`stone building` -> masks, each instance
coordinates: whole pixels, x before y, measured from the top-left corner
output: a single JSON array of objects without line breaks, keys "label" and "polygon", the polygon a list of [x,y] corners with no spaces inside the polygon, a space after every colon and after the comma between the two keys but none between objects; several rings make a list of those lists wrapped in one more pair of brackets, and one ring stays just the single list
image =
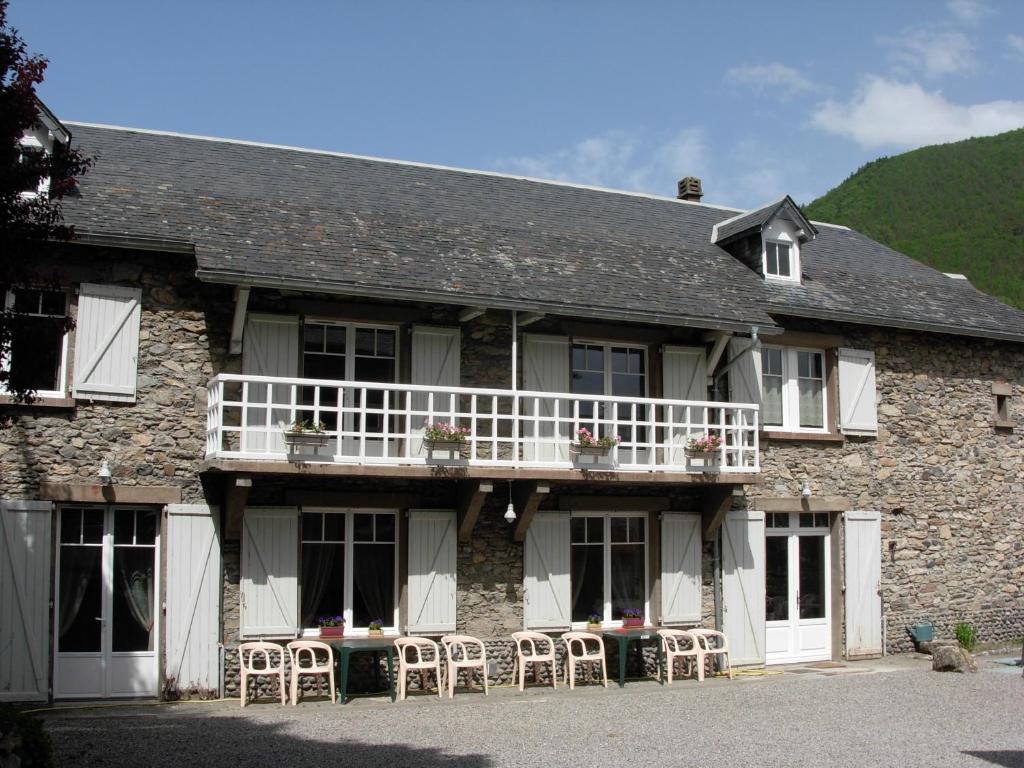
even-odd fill
[{"label": "stone building", "polygon": [[[985,642],[1024,635],[1021,440],[1016,424],[1024,367],[1024,316],[954,276],[941,274],[844,227],[808,221],[788,197],[749,213],[701,203],[699,181],[686,179],[674,199],[338,154],[73,123],[65,129],[96,163],[64,210],[78,236],[39,268],[60,283],[5,287],[5,299],[39,317],[35,332],[15,341],[9,365],[42,354],[35,405],[3,405],[14,424],[0,434],[0,496],[4,556],[0,571],[0,699],[237,693],[237,643],[315,635],[320,615],[342,615],[349,635],[360,636],[378,618],[387,634],[470,633],[488,641],[500,677],[508,676],[509,634],[524,627],[557,634],[595,618],[611,629],[633,608],[652,626],[720,626],[741,665],[835,659],[908,649],[912,624],[972,622]],[[54,333],[49,318],[67,314],[77,321],[71,333]],[[459,428],[454,446],[437,423]]]}]

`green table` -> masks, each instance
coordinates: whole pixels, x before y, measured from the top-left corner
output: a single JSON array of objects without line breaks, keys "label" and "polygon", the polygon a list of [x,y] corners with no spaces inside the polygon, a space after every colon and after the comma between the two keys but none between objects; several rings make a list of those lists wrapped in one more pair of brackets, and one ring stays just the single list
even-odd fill
[{"label": "green table", "polygon": [[384,637],[380,638],[346,638],[330,641],[329,644],[338,655],[338,662],[340,669],[340,689],[339,704],[347,704],[347,692],[349,661],[352,653],[369,652],[374,654],[375,675],[379,682],[379,656],[381,652],[387,653],[388,679],[388,688],[392,703],[396,700],[394,669],[394,638]]},{"label": "green table", "polygon": [[639,645],[646,640],[654,640],[656,644],[658,657],[658,677],[659,683],[664,684],[664,665],[661,639],[655,627],[632,627],[628,628],[603,630],[601,634],[606,639],[618,641],[619,677],[619,687],[623,689],[625,682],[626,655],[629,644],[635,642]]}]

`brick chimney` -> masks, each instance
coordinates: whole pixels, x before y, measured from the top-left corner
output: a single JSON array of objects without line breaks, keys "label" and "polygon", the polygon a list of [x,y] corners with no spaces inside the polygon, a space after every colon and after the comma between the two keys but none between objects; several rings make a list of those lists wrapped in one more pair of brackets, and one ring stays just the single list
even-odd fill
[{"label": "brick chimney", "polygon": [[678,183],[677,199],[695,202],[700,202],[703,195],[701,181],[698,177],[687,176],[681,179]]}]

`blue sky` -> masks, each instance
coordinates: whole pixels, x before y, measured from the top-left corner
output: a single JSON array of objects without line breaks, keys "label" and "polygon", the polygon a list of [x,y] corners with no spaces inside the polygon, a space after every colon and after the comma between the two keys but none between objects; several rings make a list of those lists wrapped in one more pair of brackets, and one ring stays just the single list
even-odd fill
[{"label": "blue sky", "polygon": [[542,177],[669,195],[683,174],[703,177],[706,202],[751,207],[785,193],[807,203],[873,158],[919,146],[1024,127],[1024,2],[989,0],[794,2],[486,2],[231,2],[227,0],[148,2],[11,0],[10,18],[32,48],[52,61],[40,95],[61,118],[251,140]]}]

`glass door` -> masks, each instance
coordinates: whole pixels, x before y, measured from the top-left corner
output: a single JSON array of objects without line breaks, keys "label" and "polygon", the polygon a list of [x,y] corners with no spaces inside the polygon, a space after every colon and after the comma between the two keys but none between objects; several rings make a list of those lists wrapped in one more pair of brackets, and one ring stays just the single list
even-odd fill
[{"label": "glass door", "polygon": [[158,578],[159,513],[156,509],[90,506],[72,506],[60,508],[55,621],[55,669],[54,694],[56,698],[154,696],[158,695],[157,612]]}]

